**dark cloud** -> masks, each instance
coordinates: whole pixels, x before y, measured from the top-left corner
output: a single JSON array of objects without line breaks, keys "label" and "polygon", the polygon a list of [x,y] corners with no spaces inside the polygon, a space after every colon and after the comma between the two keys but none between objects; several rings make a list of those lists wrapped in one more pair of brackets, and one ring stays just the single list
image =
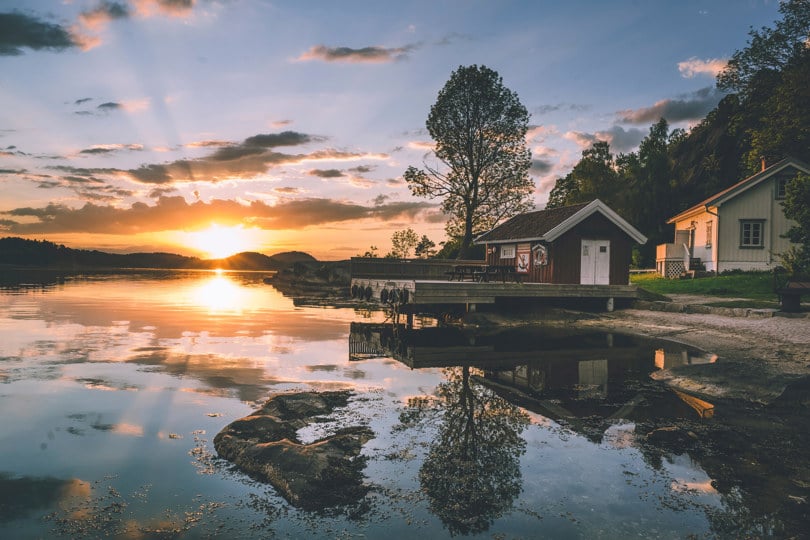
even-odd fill
[{"label": "dark cloud", "polygon": [[247,157],[259,155],[265,153],[265,151],[262,147],[250,146],[236,146],[222,147],[217,150],[207,158],[213,161],[235,161]]},{"label": "dark cloud", "polygon": [[[332,149],[325,149],[303,154],[286,154],[273,151],[272,146],[300,144],[317,139],[308,135],[291,132],[259,135],[245,139],[244,143],[221,146],[204,157],[190,159],[182,159],[165,163],[146,163],[136,168],[127,170],[104,168],[80,168],[54,165],[51,169],[79,176],[88,176],[101,175],[127,178],[138,183],[162,185],[176,182],[199,181],[217,182],[228,179],[250,179],[264,175],[271,168],[291,164],[298,164],[308,161],[349,161],[363,159],[383,159],[388,156],[381,154],[368,154],[344,152]],[[143,148],[139,145],[100,145],[99,148],[113,147],[120,149],[139,150]],[[104,151],[93,151],[87,153],[104,154]]]},{"label": "dark cloud", "polygon": [[360,174],[365,174],[373,171],[375,167],[366,165],[361,165],[356,167],[350,168],[348,170],[355,173]]},{"label": "dark cloud", "polygon": [[102,184],[105,182],[103,180],[90,176],[73,176],[69,175],[61,177],[61,179],[68,183],[77,184]]},{"label": "dark cloud", "polygon": [[297,59],[302,61],[315,60],[320,60],[328,62],[371,63],[385,63],[400,60],[407,58],[408,54],[420,47],[414,43],[403,47],[393,48],[388,48],[372,46],[355,49],[347,47],[329,47],[322,45],[313,46],[307,51],[301,54]]},{"label": "dark cloud", "polygon": [[337,169],[325,169],[327,170],[319,169],[311,169],[307,174],[318,177],[323,178],[337,178],[345,176],[343,172]]},{"label": "dark cloud", "polygon": [[81,105],[87,102],[92,101],[93,98],[81,98],[74,101],[74,105]]},{"label": "dark cloud", "polygon": [[260,134],[247,138],[242,144],[242,146],[251,147],[272,148],[280,146],[295,146],[304,144],[316,140],[322,140],[319,138],[314,138],[309,135],[292,131],[286,131],[276,134]]},{"label": "dark cloud", "polygon": [[0,13],[0,56],[15,56],[23,54],[22,48],[29,48],[35,50],[47,49],[56,50],[63,50],[77,45],[67,30],[60,25],[44,22],[36,18],[17,12]]},{"label": "dark cloud", "polygon": [[91,10],[85,11],[80,14],[80,19],[84,24],[92,26],[94,25],[103,24],[112,20],[129,18],[131,14],[128,5],[120,3],[103,0],[97,7]]},{"label": "dark cloud", "polygon": [[90,155],[106,155],[115,153],[123,150],[136,151],[142,151],[144,146],[137,144],[108,144],[104,145],[94,146],[80,151],[79,154]]},{"label": "dark cloud", "polygon": [[285,187],[277,187],[273,189],[274,192],[282,194],[297,194],[301,192],[300,188],[288,186],[283,186]]},{"label": "dark cloud", "polygon": [[537,159],[533,159],[530,169],[531,174],[539,175],[543,175],[547,174],[551,171],[553,167],[553,163],[545,160]]},{"label": "dark cloud", "polygon": [[639,124],[648,124],[656,122],[661,118],[665,118],[670,123],[686,121],[696,121],[705,117],[709,112],[715,108],[725,95],[714,87],[706,87],[687,95],[680,96],[676,99],[667,99],[656,102],[653,106],[632,110],[625,110],[618,113],[619,121],[626,123]]},{"label": "dark cloud", "polygon": [[116,110],[123,108],[122,104],[115,102],[106,102],[97,106],[98,109],[105,110],[105,111]]},{"label": "dark cloud", "polygon": [[138,202],[128,208],[90,203],[76,209],[60,204],[50,204],[43,208],[23,207],[0,213],[13,218],[33,218],[38,221],[21,223],[13,220],[5,220],[5,229],[15,234],[80,233],[130,234],[185,229],[202,226],[214,220],[225,225],[245,223],[271,230],[304,228],[326,224],[368,219],[387,221],[407,219],[411,220],[436,206],[426,202],[401,202],[368,206],[321,198],[311,198],[285,201],[272,206],[260,201],[244,204],[231,200],[198,201],[188,204],[183,197],[159,197],[153,206]]},{"label": "dark cloud", "polygon": [[609,143],[612,152],[626,152],[635,149],[646,135],[645,131],[635,128],[631,128],[626,130],[620,126],[613,126],[607,130],[599,131],[595,133],[573,132],[566,133],[565,138],[572,140],[582,147],[588,147],[597,141],[605,141]]}]

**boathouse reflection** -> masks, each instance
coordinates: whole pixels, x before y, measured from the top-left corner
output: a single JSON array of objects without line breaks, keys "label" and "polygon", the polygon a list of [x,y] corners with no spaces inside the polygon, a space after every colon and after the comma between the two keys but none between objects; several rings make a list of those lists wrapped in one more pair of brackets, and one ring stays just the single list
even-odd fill
[{"label": "boathouse reflection", "polygon": [[409,328],[404,325],[352,323],[350,338],[350,360],[378,356],[391,357],[414,369],[459,366],[480,368],[482,375],[474,378],[515,404],[552,419],[569,421],[597,416],[607,420],[643,420],[664,415],[676,418],[707,417],[713,414],[712,404],[680,392],[667,391],[649,379],[650,372],[679,365],[715,362],[717,357],[682,345],[615,333],[581,332],[553,328],[533,329],[522,328],[490,331],[472,330],[456,327]]}]

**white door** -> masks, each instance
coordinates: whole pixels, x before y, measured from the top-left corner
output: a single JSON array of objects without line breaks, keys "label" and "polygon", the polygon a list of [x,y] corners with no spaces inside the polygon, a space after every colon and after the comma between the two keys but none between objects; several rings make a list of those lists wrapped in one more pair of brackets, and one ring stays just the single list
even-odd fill
[{"label": "white door", "polygon": [[581,243],[581,284],[610,284],[610,240],[589,240],[583,239]]}]

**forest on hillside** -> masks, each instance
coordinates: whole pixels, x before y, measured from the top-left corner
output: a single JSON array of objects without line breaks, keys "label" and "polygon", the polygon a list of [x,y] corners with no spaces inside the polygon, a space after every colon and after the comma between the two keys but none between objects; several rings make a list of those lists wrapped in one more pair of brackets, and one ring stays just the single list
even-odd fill
[{"label": "forest on hillside", "polygon": [[664,117],[653,125],[635,153],[613,155],[608,142],[597,142],[583,152],[580,160],[569,174],[557,180],[547,207],[551,208],[588,201],[598,197],[649,237],[647,244],[642,246],[634,262],[641,267],[653,266],[656,244],[672,241],[672,226],[665,223],[668,218],[760,170],[762,160],[771,165],[788,156],[804,161],[810,161],[810,0],[789,0],[780,5],[781,18],[771,28],[751,29],[747,46],[734,53],[727,66],[717,77],[717,87],[728,94],[704,120],[687,132],[681,129],[672,130]]},{"label": "forest on hillside", "polygon": [[93,250],[74,249],[48,241],[31,240],[15,237],[0,238],[0,265],[43,267],[67,269],[120,268],[198,269],[278,270],[300,262],[315,262],[314,257],[302,252],[285,252],[270,256],[253,252],[240,253],[224,259],[203,259],[164,252],[117,254]]}]

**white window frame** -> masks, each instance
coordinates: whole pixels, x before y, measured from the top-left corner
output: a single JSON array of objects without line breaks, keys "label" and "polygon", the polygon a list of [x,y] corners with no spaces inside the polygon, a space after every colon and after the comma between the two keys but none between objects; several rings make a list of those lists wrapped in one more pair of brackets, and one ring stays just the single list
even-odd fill
[{"label": "white window frame", "polygon": [[510,245],[501,245],[499,255],[500,259],[514,259],[516,256],[516,245],[512,244]]},{"label": "white window frame", "polygon": [[[764,248],[765,219],[740,219],[740,248],[747,249],[755,249]],[[758,242],[754,240],[758,238]]]}]

